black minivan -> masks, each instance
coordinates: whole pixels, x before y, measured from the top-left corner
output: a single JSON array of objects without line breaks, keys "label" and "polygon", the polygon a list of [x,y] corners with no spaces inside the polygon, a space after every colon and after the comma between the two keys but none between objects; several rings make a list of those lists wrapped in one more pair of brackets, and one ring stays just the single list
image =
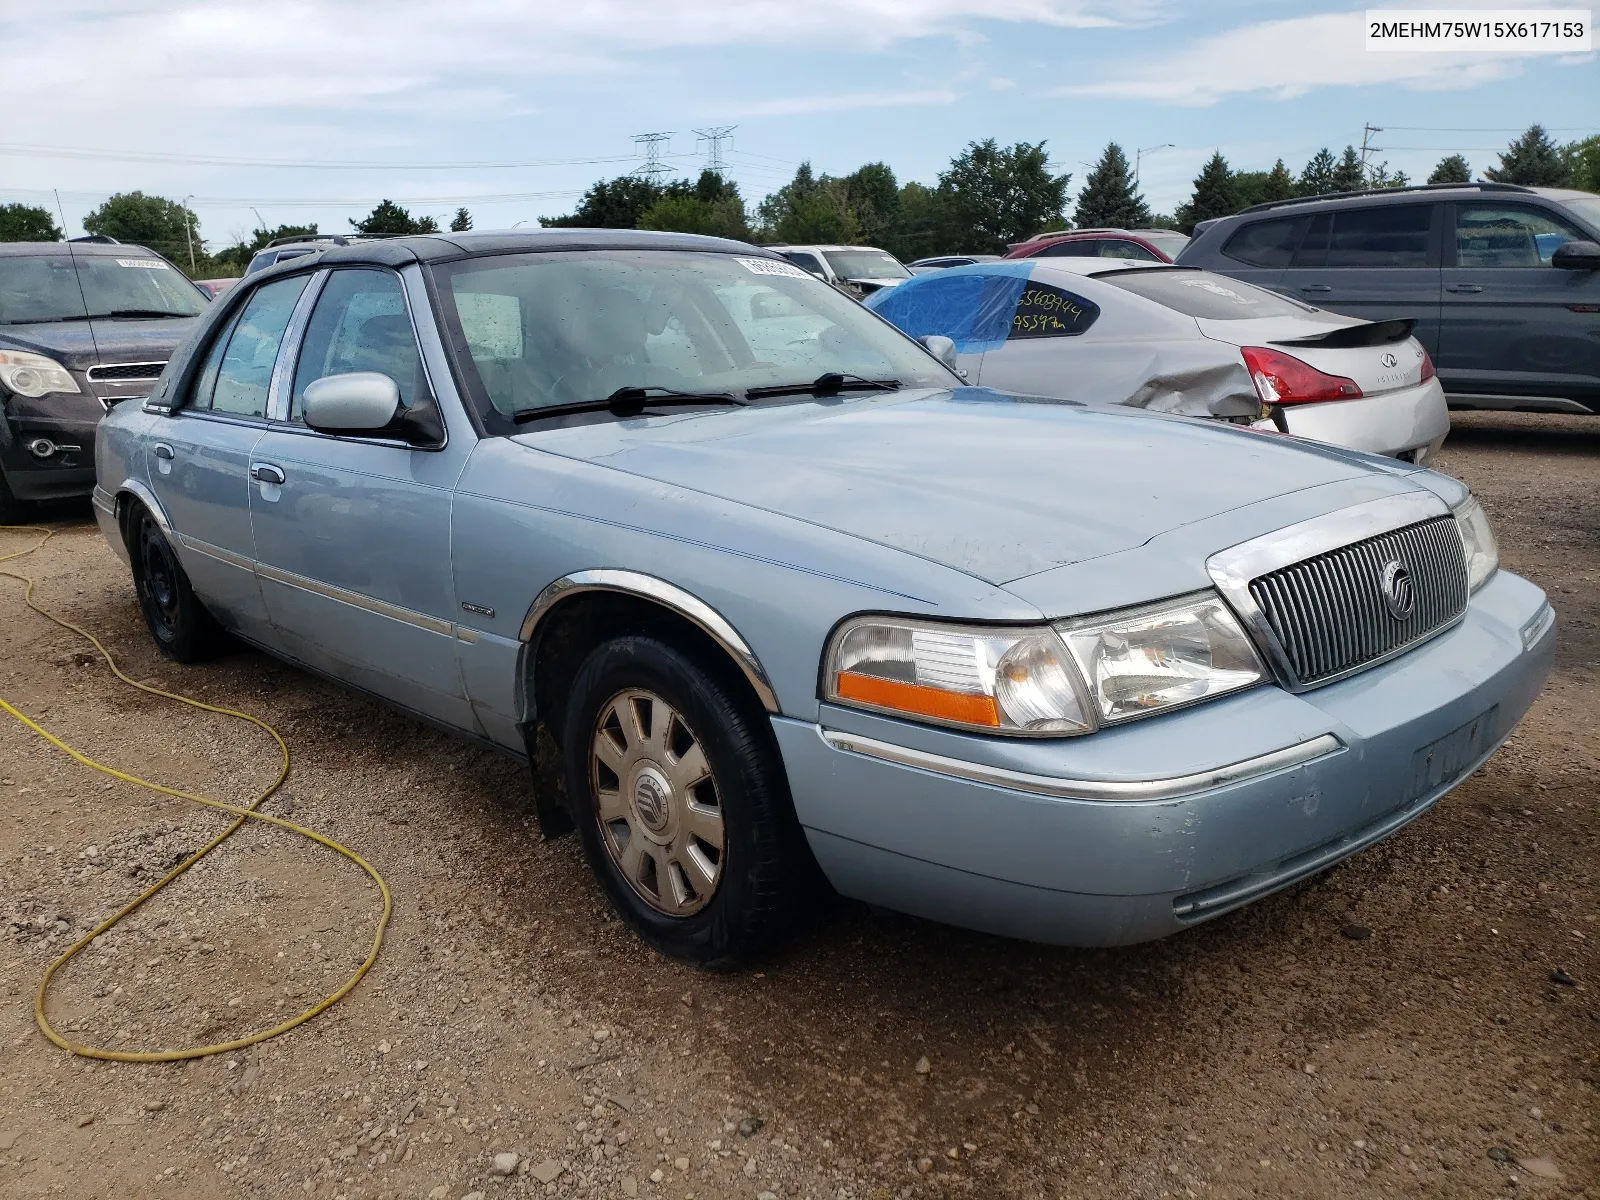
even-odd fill
[{"label": "black minivan", "polygon": [[162,257],[139,245],[103,242],[0,243],[0,524],[21,520],[30,501],[90,496],[94,485],[94,436],[100,419],[116,402],[146,397],[170,356],[210,301],[207,295]]},{"label": "black minivan", "polygon": [[1600,413],[1600,196],[1582,191],[1478,183],[1424,186],[1273,202],[1200,225],[1176,262],[1230,275],[1329,310],[1373,320],[1415,319],[1415,334],[1432,357],[1452,407]]}]

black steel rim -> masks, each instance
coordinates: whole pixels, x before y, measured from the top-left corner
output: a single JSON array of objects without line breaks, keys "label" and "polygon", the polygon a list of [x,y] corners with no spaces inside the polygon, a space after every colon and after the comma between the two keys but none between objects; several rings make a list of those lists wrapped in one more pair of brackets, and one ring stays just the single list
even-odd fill
[{"label": "black steel rim", "polygon": [[140,522],[139,549],[147,608],[157,635],[163,641],[171,641],[176,637],[179,617],[178,565],[173,557],[170,547],[153,521],[146,516]]}]

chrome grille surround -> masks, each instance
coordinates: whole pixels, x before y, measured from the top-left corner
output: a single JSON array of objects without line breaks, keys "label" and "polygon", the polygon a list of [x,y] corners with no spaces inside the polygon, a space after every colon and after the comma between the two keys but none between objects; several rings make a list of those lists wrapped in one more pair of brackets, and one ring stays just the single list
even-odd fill
[{"label": "chrome grille surround", "polygon": [[[1218,588],[1243,621],[1285,688],[1297,692],[1325,685],[1392,658],[1453,626],[1464,614],[1469,594],[1464,551],[1448,505],[1432,492],[1422,491],[1374,500],[1293,525],[1214,554],[1206,566]],[[1385,565],[1397,559],[1410,570],[1414,592],[1415,610],[1401,620],[1390,617],[1379,590]]]},{"label": "chrome grille surround", "polygon": [[105,364],[99,364],[89,367],[86,372],[87,379],[96,382],[127,382],[153,380],[159,377],[166,365],[166,361]]}]

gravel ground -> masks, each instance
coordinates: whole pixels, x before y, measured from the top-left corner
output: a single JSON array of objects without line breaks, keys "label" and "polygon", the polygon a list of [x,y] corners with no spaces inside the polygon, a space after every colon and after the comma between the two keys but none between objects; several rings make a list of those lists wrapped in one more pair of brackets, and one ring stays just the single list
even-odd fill
[{"label": "gravel ground", "polygon": [[[197,669],[161,661],[140,624],[125,573],[82,510],[51,514],[62,535],[22,567],[39,578],[42,602],[102,633],[133,676],[256,712],[282,729],[296,754],[288,789],[268,807],[349,843],[384,872],[397,904],[384,956],[358,990],[324,1016],[257,1050],[181,1065],[94,1064],[56,1051],[32,1026],[31,997],[42,969],[68,941],[220,826],[218,816],[90,773],[0,717],[0,1195],[98,1197],[696,1197],[911,1197],[1600,1196],[1600,992],[1597,795],[1600,773],[1600,421],[1523,415],[1460,414],[1441,464],[1476,488],[1497,525],[1504,563],[1548,589],[1561,615],[1559,663],[1544,696],[1508,746],[1424,820],[1327,874],[1179,937],[1117,951],[1071,951],[1011,943],[844,904],[758,969],[712,977],[655,958],[608,914],[571,838],[543,844],[531,824],[521,768],[247,650]],[[336,986],[361,959],[380,908],[375,888],[348,862],[280,831],[252,826],[64,972],[51,996],[55,1021],[81,1039],[124,1049],[212,1042],[272,1023]],[[0,579],[0,693],[86,752],[145,776],[241,803],[272,776],[275,752],[260,734],[121,688],[77,641],[20,607],[20,586]]]}]

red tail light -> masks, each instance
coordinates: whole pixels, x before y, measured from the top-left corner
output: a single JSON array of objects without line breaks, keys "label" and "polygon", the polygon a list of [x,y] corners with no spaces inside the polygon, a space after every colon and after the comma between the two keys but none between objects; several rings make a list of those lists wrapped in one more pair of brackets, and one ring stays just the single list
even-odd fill
[{"label": "red tail light", "polygon": [[1422,355],[1422,360],[1419,384],[1424,383],[1430,379],[1434,378],[1436,374],[1435,368],[1430,356],[1424,348]]},{"label": "red tail light", "polygon": [[1243,347],[1242,355],[1260,398],[1264,403],[1285,405],[1329,401],[1363,397],[1362,390],[1352,379],[1325,374],[1304,362],[1280,351],[1263,347]]}]

